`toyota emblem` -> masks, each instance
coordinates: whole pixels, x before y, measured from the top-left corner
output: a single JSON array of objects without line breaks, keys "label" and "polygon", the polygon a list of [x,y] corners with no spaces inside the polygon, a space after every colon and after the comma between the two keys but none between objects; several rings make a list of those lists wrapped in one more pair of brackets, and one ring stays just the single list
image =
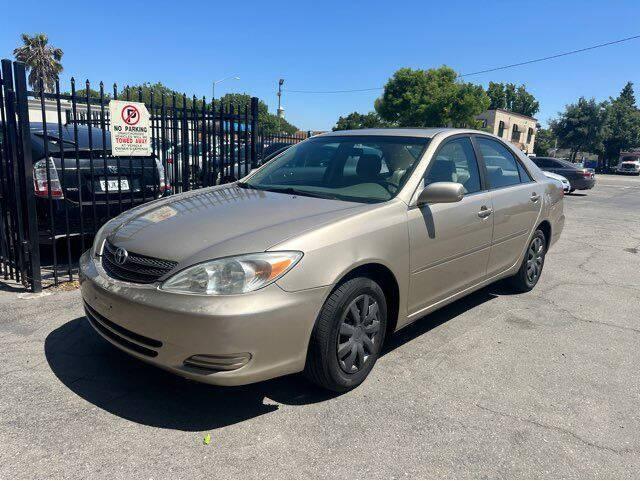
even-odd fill
[{"label": "toyota emblem", "polygon": [[114,256],[114,261],[119,265],[123,265],[126,261],[128,257],[128,252],[123,248],[118,248],[115,253]]}]

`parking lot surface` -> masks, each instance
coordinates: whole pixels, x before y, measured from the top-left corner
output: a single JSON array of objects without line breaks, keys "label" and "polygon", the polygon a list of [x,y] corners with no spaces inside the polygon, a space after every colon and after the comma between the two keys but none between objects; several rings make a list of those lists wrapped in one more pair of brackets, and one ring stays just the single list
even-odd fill
[{"label": "parking lot surface", "polygon": [[[383,478],[412,477],[639,478],[640,470],[640,179],[600,175],[595,189],[565,197],[566,227],[562,238],[549,253],[541,281],[533,292],[513,296],[500,285],[493,285],[427,317],[396,335],[362,387],[340,396],[326,395],[297,375],[240,388],[223,388],[192,383],[148,366],[121,353],[95,334],[84,319],[78,291],[56,292],[36,299],[21,299],[10,285],[0,291],[0,478],[173,478],[264,477]],[[210,432],[212,442],[205,446],[201,439]]]}]

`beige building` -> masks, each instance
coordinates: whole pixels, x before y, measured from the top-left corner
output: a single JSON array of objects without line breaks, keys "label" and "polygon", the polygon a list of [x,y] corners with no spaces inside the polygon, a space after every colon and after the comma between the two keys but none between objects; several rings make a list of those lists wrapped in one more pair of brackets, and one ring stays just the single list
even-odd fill
[{"label": "beige building", "polygon": [[476,118],[482,121],[482,128],[510,142],[527,154],[532,154],[535,140],[537,120],[535,118],[526,116],[502,109],[486,110]]}]

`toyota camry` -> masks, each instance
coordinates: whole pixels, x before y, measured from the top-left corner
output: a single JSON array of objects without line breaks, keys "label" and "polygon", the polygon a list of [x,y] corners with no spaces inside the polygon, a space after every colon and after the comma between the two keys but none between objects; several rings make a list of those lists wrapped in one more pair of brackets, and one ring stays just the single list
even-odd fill
[{"label": "toyota camry", "polygon": [[521,152],[495,136],[474,130],[442,129],[378,129],[334,132],[316,136],[291,147],[238,182],[163,198],[130,210],[104,224],[81,261],[82,296],[88,320],[96,331],[115,346],[133,356],[187,378],[216,385],[246,384],[302,371],[314,382],[338,393],[358,386],[371,372],[389,335],[435,310],[502,278],[517,292],[531,291],[541,279],[546,254],[561,234],[564,222],[562,189]]}]

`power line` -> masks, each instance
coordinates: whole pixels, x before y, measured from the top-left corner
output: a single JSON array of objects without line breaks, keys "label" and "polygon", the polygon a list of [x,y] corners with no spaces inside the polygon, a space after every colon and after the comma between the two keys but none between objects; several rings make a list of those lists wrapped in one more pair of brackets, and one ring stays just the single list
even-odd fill
[{"label": "power line", "polygon": [[299,93],[324,94],[322,93],[342,93],[359,92],[368,91],[381,90],[385,87],[373,87],[375,88],[357,89],[340,90],[320,91],[296,90],[285,89],[286,92]]},{"label": "power line", "polygon": [[[516,67],[540,62],[567,56],[604,47],[625,42],[632,40],[639,39],[640,35],[632,36],[612,41],[583,48],[548,56],[507,65],[502,66],[459,75],[457,77],[467,77]],[[309,90],[292,90],[286,89],[287,92],[295,93],[316,94],[348,93],[381,90],[385,87],[374,87],[372,88],[356,89],[334,90],[315,91]]]},{"label": "power line", "polygon": [[640,35],[633,36],[613,41],[584,48],[558,54],[508,65],[460,75],[459,77],[471,76],[515,67],[535,63],[570,55],[587,51],[628,41],[640,38]]}]

